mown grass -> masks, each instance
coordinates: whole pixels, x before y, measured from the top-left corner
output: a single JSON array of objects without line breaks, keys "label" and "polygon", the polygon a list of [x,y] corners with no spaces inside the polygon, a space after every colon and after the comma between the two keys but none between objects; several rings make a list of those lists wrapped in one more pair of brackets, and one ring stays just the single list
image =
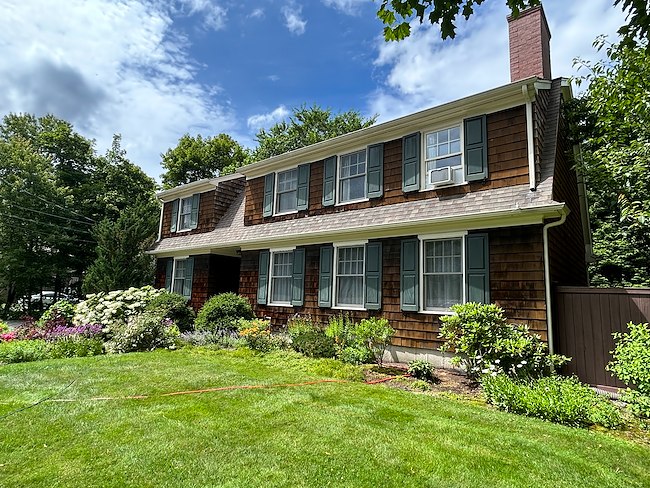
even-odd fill
[{"label": "mown grass", "polygon": [[[482,406],[354,382],[313,384],[304,386],[233,390],[178,396],[159,396],[168,392],[240,385],[268,385],[307,382],[330,377],[338,371],[331,362],[306,360],[292,355],[257,356],[243,352],[208,351],[198,349],[48,361],[0,366],[0,416],[5,415],[0,432],[0,486],[42,487],[198,487],[209,486],[242,487],[308,486],[393,487],[635,487],[650,486],[650,452],[649,448],[594,431],[573,429],[488,409]],[[74,402],[47,402],[17,413],[10,413],[48,396],[56,395]],[[150,395],[144,400],[88,400],[97,396],[119,396]],[[350,367],[342,376],[353,377],[358,373]]]}]

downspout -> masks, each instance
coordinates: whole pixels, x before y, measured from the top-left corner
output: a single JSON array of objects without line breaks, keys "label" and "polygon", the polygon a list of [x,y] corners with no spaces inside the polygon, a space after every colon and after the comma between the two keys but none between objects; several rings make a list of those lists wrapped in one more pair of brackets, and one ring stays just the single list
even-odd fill
[{"label": "downspout", "polygon": [[161,206],[159,224],[158,237],[156,242],[158,242],[161,240],[162,236],[163,217],[164,209],[164,202],[161,202]]},{"label": "downspout", "polygon": [[526,101],[526,119],[527,139],[528,155],[529,177],[529,187],[531,191],[536,191],[536,176],[535,157],[533,109],[532,102],[535,97],[535,90],[531,93],[527,85],[522,85],[522,92]]},{"label": "downspout", "polygon": [[549,258],[548,233],[548,229],[554,227],[559,226],[565,223],[568,211],[568,210],[562,212],[560,219],[546,224],[543,228],[544,261],[545,287],[546,310],[547,320],[547,336],[549,353],[554,355],[553,332],[552,310],[551,301],[552,297],[551,292],[550,265]]}]

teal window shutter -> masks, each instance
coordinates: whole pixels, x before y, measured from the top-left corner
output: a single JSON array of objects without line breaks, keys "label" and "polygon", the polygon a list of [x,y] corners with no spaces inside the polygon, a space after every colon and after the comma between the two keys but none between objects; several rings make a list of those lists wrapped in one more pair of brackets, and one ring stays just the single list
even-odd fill
[{"label": "teal window shutter", "polygon": [[368,154],[367,177],[367,194],[368,198],[377,198],[383,196],[383,143],[369,145],[367,150]]},{"label": "teal window shutter", "polygon": [[334,206],[336,199],[336,175],[337,157],[333,156],[324,160],[323,179],[323,187],[322,206]]},{"label": "teal window shutter", "polygon": [[174,262],[173,258],[169,258],[166,262],[165,277],[165,289],[169,292],[171,292],[172,288],[172,282],[173,262]]},{"label": "teal window shutter", "polygon": [[484,180],[488,178],[487,147],[487,142],[486,115],[470,118],[464,120],[464,147],[465,169],[465,177],[466,181],[473,181]]},{"label": "teal window shutter", "polygon": [[267,217],[273,214],[274,201],[273,203],[274,195],[274,191],[275,173],[270,173],[265,176],[264,188],[263,205],[263,217]]},{"label": "teal window shutter", "polygon": [[331,246],[322,246],[320,249],[319,284],[318,297],[318,306],[328,308],[332,306],[333,265],[333,260],[334,248]]},{"label": "teal window shutter", "polygon": [[466,236],[466,270],[467,302],[490,303],[489,252],[488,233],[475,233]]},{"label": "teal window shutter", "polygon": [[417,191],[420,187],[420,148],[421,134],[419,132],[402,137],[402,184],[404,192]]},{"label": "teal window shutter", "polygon": [[198,218],[200,199],[200,194],[194,194],[192,197],[192,206],[190,220],[190,229],[196,229],[198,225]]},{"label": "teal window shutter", "polygon": [[365,308],[369,310],[378,310],[381,308],[382,286],[382,246],[381,242],[374,242],[366,244],[366,258],[365,281]]},{"label": "teal window shutter", "polygon": [[179,209],[179,199],[177,199],[172,202],[172,211],[171,220],[170,231],[172,232],[176,232],[177,228],[178,215]]},{"label": "teal window shutter", "polygon": [[268,290],[270,255],[270,253],[267,249],[259,252],[258,285],[257,296],[257,304],[267,304]]},{"label": "teal window shutter", "polygon": [[291,304],[294,306],[303,306],[304,302],[304,286],[305,264],[305,249],[301,248],[293,250],[293,274],[292,297]]},{"label": "teal window shutter", "polygon": [[185,260],[185,275],[183,285],[183,296],[191,300],[192,291],[193,277],[194,259],[195,258],[191,257]]},{"label": "teal window shutter", "polygon": [[297,210],[307,210],[309,205],[309,195],[310,173],[310,164],[298,165],[297,199]]},{"label": "teal window shutter", "polygon": [[419,250],[420,244],[417,238],[411,239],[405,239],[401,241],[400,270],[400,300],[401,310],[419,312]]}]

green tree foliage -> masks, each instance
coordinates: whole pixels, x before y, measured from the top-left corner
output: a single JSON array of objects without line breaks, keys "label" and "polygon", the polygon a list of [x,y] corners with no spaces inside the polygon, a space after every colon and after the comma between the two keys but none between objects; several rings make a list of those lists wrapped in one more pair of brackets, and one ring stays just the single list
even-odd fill
[{"label": "green tree foliage", "polygon": [[167,171],[161,175],[164,188],[171,188],[179,185],[206,178],[212,178],[219,174],[223,175],[233,173],[239,167],[246,163],[248,155],[246,150],[227,134],[221,134],[203,139],[201,135],[194,137],[186,134],[180,138],[177,147],[168,149],[166,153],[161,155],[163,168]]},{"label": "green tree foliage", "polygon": [[328,109],[323,109],[316,105],[309,108],[304,104],[300,107],[294,109],[288,121],[279,122],[267,130],[263,129],[259,130],[256,136],[258,147],[253,151],[252,160],[257,161],[278,155],[344,134],[372,125],[376,120],[376,116],[365,118],[358,112],[353,110],[335,115]]},{"label": "green tree foliage", "polygon": [[[574,137],[583,143],[583,169],[588,181],[588,195],[596,261],[591,267],[592,284],[598,286],[650,286],[650,180],[650,60],[645,42],[635,46],[624,44],[606,46],[608,59],[595,63],[579,62],[588,73],[582,78],[590,83],[586,93],[569,107],[569,116],[576,131]],[[605,40],[599,39],[596,45],[605,49]]]},{"label": "green tree foliage", "polygon": [[[460,15],[467,21],[473,14],[475,6],[481,5],[485,0],[382,0],[377,15],[384,25],[384,34],[386,41],[399,41],[408,37],[411,33],[410,22],[416,18],[421,23],[427,21],[433,24],[439,24],[442,39],[454,38],[456,34],[456,23]],[[634,44],[635,39],[643,39],[647,38],[650,25],[647,0],[614,0],[614,6],[621,6],[628,15],[628,23],[618,30],[626,44]],[[541,4],[541,0],[504,0],[507,6],[515,17],[524,9]]]}]

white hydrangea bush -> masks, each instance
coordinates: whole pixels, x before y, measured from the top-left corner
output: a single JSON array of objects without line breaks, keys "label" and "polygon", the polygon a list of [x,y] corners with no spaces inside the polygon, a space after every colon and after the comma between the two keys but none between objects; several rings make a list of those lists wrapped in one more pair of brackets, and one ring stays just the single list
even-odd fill
[{"label": "white hydrangea bush", "polygon": [[126,290],[118,290],[87,295],[86,300],[77,304],[73,322],[77,325],[98,323],[109,329],[115,322],[123,322],[129,317],[143,312],[148,303],[161,294],[165,293],[165,289],[158,289],[148,285],[140,288],[132,287]]}]

